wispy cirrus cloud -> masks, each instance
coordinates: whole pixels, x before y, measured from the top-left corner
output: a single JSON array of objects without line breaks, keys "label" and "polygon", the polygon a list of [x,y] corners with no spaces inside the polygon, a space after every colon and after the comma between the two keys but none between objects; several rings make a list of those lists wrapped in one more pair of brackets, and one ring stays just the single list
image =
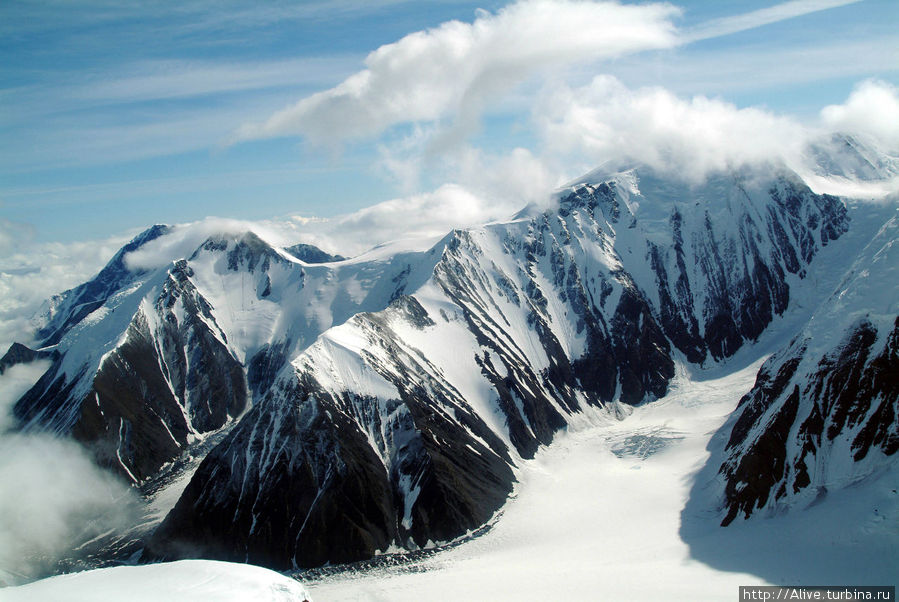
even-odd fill
[{"label": "wispy cirrus cloud", "polygon": [[271,111],[299,93],[333,84],[358,66],[359,57],[350,55],[331,56],[255,61],[213,61],[159,60],[130,63],[84,77],[67,77],[64,83],[39,83],[0,91],[4,109],[0,114],[0,126],[14,132],[24,123],[41,123],[43,128],[30,128],[27,134],[33,143],[23,148],[10,136],[0,148],[6,168],[38,163],[42,169],[57,165],[79,165],[177,154],[194,150],[218,148],[230,135],[232,125],[260,112]]},{"label": "wispy cirrus cloud", "polygon": [[860,2],[863,0],[793,0],[768,7],[736,15],[711,20],[689,29],[683,33],[682,42],[688,43],[700,40],[724,36],[817,12]]},{"label": "wispy cirrus cloud", "polygon": [[[899,72],[899,38],[894,34],[854,39],[816,39],[812,43],[770,44],[747,44],[734,47],[701,50],[687,46],[668,53],[664,57],[640,55],[622,58],[603,70],[633,86],[662,86],[678,94],[721,94],[730,96],[749,91],[766,91],[836,79],[861,79],[891,72]],[[771,100],[776,102],[778,95],[772,92]]]},{"label": "wispy cirrus cloud", "polygon": [[[125,3],[102,0],[85,0],[75,5],[64,0],[50,0],[42,2],[9,2],[2,7],[4,19],[0,21],[0,35],[7,37],[24,36],[50,31],[66,33],[67,26],[74,25],[73,39],[85,39],[97,27],[115,26],[112,35],[131,36],[151,32],[165,41],[203,33],[227,34],[226,41],[232,41],[235,31],[245,35],[248,30],[297,21],[335,21],[353,15],[364,15],[407,2],[409,0],[318,0],[282,3],[248,3],[237,0],[188,0],[177,3]],[[209,39],[201,38],[196,43],[209,43]],[[438,2],[451,2],[454,0],[434,0]]]},{"label": "wispy cirrus cloud", "polygon": [[176,99],[236,92],[265,90],[281,88],[299,89],[330,84],[359,64],[360,57],[351,55],[338,55],[259,61],[213,61],[161,60],[140,62],[71,89],[70,96],[75,100],[110,103],[143,102],[154,100]]}]

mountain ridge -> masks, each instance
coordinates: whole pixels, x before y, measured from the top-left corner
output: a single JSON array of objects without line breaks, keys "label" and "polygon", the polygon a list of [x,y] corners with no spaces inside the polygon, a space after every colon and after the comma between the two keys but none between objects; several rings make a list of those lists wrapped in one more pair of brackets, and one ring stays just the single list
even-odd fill
[{"label": "mountain ridge", "polygon": [[[722,173],[700,186],[668,182],[637,169],[592,181],[586,177],[559,191],[553,208],[527,208],[510,221],[453,231],[429,250],[307,262],[251,233],[209,237],[188,256],[160,269],[118,273],[124,286],[84,316],[64,295],[48,338],[61,357],[15,407],[24,428],[72,434],[94,452],[97,459],[139,485],[190,448],[193,441],[221,431],[223,437],[202,462],[171,512],[148,542],[146,558],[200,554],[288,568],[362,559],[391,546],[420,547],[477,529],[500,509],[515,485],[515,469],[586,408],[639,404],[664,396],[680,361],[702,369],[721,364],[755,340],[796,301],[817,255],[851,231],[853,220],[843,200],[813,193],[798,176],[787,171]],[[88,347],[94,360],[78,363],[79,350]],[[95,299],[77,288],[71,297]],[[122,251],[112,260],[126,267]]]},{"label": "mountain ridge", "polygon": [[[477,414],[489,417],[509,450],[525,460],[540,446],[552,442],[552,434],[566,424],[565,416],[587,404],[599,405],[621,399],[634,403],[664,394],[666,381],[675,374],[666,336],[632,277],[621,270],[613,255],[603,254],[605,272],[588,275],[600,283],[588,291],[575,261],[567,264],[563,247],[578,239],[571,229],[594,232],[600,242],[621,220],[623,202],[607,188],[576,189],[562,199],[559,215],[541,214],[529,220],[454,232],[445,244],[432,280],[415,294],[416,303],[395,301],[386,311],[393,314],[408,313],[406,328],[386,335],[392,320],[379,322],[376,336],[355,338],[378,346],[389,340],[390,358],[401,354],[392,346],[401,341],[416,349],[429,348],[423,355],[441,367],[415,368],[412,373],[436,374],[453,368],[455,361],[441,360],[441,352],[428,347],[419,332],[437,327],[429,337],[451,342],[454,338],[437,324],[462,324],[473,340],[454,349],[474,348],[472,365],[460,372],[481,373],[484,384],[461,385],[465,377],[446,377],[460,383],[463,398],[470,402],[480,399]],[[154,543],[165,557],[166,538],[183,532],[201,516],[229,516],[250,504],[233,501],[203,502],[232,479],[245,480],[247,476],[225,470],[201,467],[176,508],[157,533]],[[409,490],[401,491],[404,474],[387,467],[387,479],[394,494],[383,496],[395,505],[395,518],[383,521],[377,531],[384,534],[411,518],[414,545],[423,545],[429,537],[415,534],[415,514],[408,512]],[[345,364],[358,364],[382,377],[396,369],[374,348],[362,346]],[[409,404],[413,396],[394,380],[381,395]],[[295,364],[300,380],[315,381],[315,366],[323,372],[326,361],[310,359],[305,369]],[[388,536],[363,549],[359,559],[394,543]],[[339,382],[330,395],[335,398],[360,390]],[[814,197],[830,207],[836,199],[799,195],[794,198],[810,206]],[[457,535],[478,525],[462,521],[447,532]],[[530,356],[524,351],[530,338],[538,340],[543,348]],[[600,303],[614,311],[610,320],[591,311]],[[251,544],[253,533],[247,532],[237,540],[247,542],[242,550],[252,559]],[[456,421],[457,440],[473,441],[470,433]],[[361,424],[362,440],[377,435],[374,425]],[[361,327],[366,317],[358,316],[336,330]],[[792,249],[797,262],[809,259],[815,247],[809,242],[804,256]],[[603,342],[595,344],[593,357],[589,351],[590,327]],[[521,257],[521,263],[497,264],[503,256]],[[512,487],[511,481],[498,487],[500,502]],[[356,401],[365,409],[374,396],[369,393]],[[586,213],[602,221],[583,228]],[[429,390],[431,403],[448,395]],[[453,493],[446,493],[441,504],[452,503]],[[309,559],[292,555],[288,565]],[[268,474],[270,470],[259,466],[252,474]],[[326,484],[322,479],[311,488],[321,491]],[[364,416],[372,411],[354,407],[354,412]],[[525,235],[513,235],[509,229],[524,229]],[[602,252],[603,245],[597,243],[590,252]],[[451,447],[454,455],[464,457],[464,451]],[[820,238],[822,245],[831,240],[829,233]],[[485,515],[496,511],[502,504],[494,504]],[[845,217],[837,208],[832,219]],[[538,333],[515,337],[512,332]],[[488,484],[494,480],[485,475],[480,480]],[[425,505],[415,497],[413,508]],[[637,363],[644,372],[631,372]],[[288,456],[279,462],[294,465]],[[400,363],[415,366],[418,360]],[[257,500],[272,496],[255,494]],[[259,440],[246,449],[264,444]],[[444,421],[452,426],[453,416]]]}]

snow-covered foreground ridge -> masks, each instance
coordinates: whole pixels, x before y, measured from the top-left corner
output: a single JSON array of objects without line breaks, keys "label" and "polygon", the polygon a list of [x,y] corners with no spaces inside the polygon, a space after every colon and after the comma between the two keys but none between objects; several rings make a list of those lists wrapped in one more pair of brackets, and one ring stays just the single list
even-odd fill
[{"label": "snow-covered foreground ridge", "polygon": [[39,600],[59,602],[117,602],[124,599],[134,602],[158,602],[164,600],[188,602],[311,602],[310,596],[299,582],[264,568],[249,565],[201,560],[185,560],[176,562],[137,566],[126,566],[75,573],[45,579],[28,585],[0,590],[0,598],[6,602],[33,602]]},{"label": "snow-covered foreground ridge", "polygon": [[[211,447],[163,523],[140,536],[144,559],[199,555],[287,569],[363,559],[386,550],[452,540],[485,524],[507,502],[523,465],[566,428],[597,410],[617,414],[667,395],[679,364],[697,374],[719,374],[763,353],[759,341],[780,352],[773,355],[725,428],[726,448],[712,455],[690,501],[701,499],[711,524],[798,506],[892,470],[897,452],[897,304],[895,198],[874,206],[813,193],[792,171],[769,167],[720,174],[695,187],[639,169],[590,176],[561,191],[551,207],[526,209],[512,220],[453,232],[428,250],[399,252],[384,247],[350,260],[311,253],[308,247],[279,248],[248,232],[215,234],[188,246],[167,244],[174,231],[158,225],[135,239],[92,281],[52,300],[38,327],[39,351],[53,365],[14,408],[25,432],[47,430],[79,440],[99,462],[138,486],[148,486],[187,454]],[[163,266],[147,259],[178,248]]]}]

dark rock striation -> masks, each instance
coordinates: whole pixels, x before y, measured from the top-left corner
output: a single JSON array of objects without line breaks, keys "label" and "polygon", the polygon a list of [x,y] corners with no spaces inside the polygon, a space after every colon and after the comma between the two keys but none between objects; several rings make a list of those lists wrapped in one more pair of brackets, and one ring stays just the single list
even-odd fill
[{"label": "dark rock striation", "polygon": [[899,224],[894,217],[872,240],[828,302],[819,309],[802,332],[788,347],[774,355],[762,366],[754,387],[740,402],[719,471],[726,479],[722,498],[727,512],[722,523],[727,525],[740,516],[746,518],[762,509],[770,512],[796,505],[807,505],[833,489],[845,487],[877,473],[899,452],[899,315],[894,274],[897,264],[896,240]]}]

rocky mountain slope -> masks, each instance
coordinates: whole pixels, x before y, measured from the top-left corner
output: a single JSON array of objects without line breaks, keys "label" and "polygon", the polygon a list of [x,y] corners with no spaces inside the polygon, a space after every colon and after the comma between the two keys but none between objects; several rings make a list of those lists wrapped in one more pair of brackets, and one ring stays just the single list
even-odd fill
[{"label": "rocky mountain slope", "polygon": [[47,430],[73,436],[91,448],[100,464],[115,469],[136,484],[147,480],[195,441],[232,423],[248,406],[253,395],[265,391],[288,356],[307,345],[331,325],[369,307],[382,308],[381,297],[402,287],[409,270],[403,255],[333,268],[302,262],[284,250],[274,248],[251,232],[210,237],[187,258],[173,258],[170,264],[158,269],[129,268],[126,257],[163,236],[167,229],[157,225],[135,238],[90,282],[51,300],[38,329],[40,354],[54,353],[54,365],[14,408],[25,430]]},{"label": "rocky mountain slope", "polygon": [[826,496],[829,490],[846,488],[894,465],[899,445],[899,220],[894,216],[888,220],[863,250],[831,296],[824,301],[800,333],[762,366],[754,388],[742,399],[733,422],[720,472],[726,479],[723,495],[727,511],[723,524],[759,511],[772,514],[793,506],[804,507]]}]

